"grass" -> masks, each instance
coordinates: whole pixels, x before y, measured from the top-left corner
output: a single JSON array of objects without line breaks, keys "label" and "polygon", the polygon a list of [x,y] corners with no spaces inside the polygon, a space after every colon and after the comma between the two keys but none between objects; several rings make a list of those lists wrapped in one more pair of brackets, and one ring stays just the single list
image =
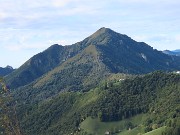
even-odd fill
[{"label": "grass", "polygon": [[[131,118],[122,120],[121,121],[113,122],[104,122],[98,121],[100,120],[96,118],[94,119],[90,117],[89,117],[84,121],[82,122],[80,126],[82,130],[88,132],[86,133],[90,133],[94,135],[105,135],[103,134],[107,131],[115,132],[117,131],[121,133],[117,134],[118,135],[129,135],[130,132],[132,135],[136,135],[140,132],[141,132],[143,127],[139,126],[146,117],[145,114],[141,114],[136,116],[135,116]],[[126,128],[125,126],[127,122],[131,122],[136,128],[132,129],[133,130],[123,130]]]},{"label": "grass", "polygon": [[161,127],[152,131],[146,133],[143,135],[161,135],[161,133],[165,130],[165,126],[163,127]]},{"label": "grass", "polygon": [[138,135],[140,133],[144,133],[144,127],[143,126],[139,126],[135,128],[134,128],[131,130],[125,130],[117,134],[118,135]]},{"label": "grass", "polygon": [[143,126],[139,126],[131,130],[125,130],[121,132],[118,134],[116,135],[161,135],[162,133],[165,129],[165,127],[161,127],[152,131],[146,133],[145,134],[143,130],[144,130]]},{"label": "grass", "polygon": [[81,107],[88,106],[86,105],[93,103],[91,102],[95,102],[98,98],[99,93],[98,89],[93,89],[95,90],[92,90],[86,93],[79,93],[80,98],[79,99],[76,104],[79,108]]}]

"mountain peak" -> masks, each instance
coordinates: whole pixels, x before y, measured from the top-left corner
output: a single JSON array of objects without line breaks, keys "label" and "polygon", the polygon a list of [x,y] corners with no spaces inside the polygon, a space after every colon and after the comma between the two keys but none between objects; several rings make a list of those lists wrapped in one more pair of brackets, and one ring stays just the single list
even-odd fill
[{"label": "mountain peak", "polygon": [[93,45],[102,44],[106,44],[110,41],[108,40],[115,40],[119,38],[117,37],[124,36],[108,28],[103,27],[101,28],[94,33],[86,39],[85,38],[86,44],[95,44]]},{"label": "mountain peak", "polygon": [[103,27],[102,27],[98,30],[96,31],[103,32],[107,32],[111,31],[115,32],[109,28]]},{"label": "mountain peak", "polygon": [[133,40],[129,37],[126,35],[118,33],[114,31],[109,28],[101,27],[103,28],[101,28],[94,33],[83,41],[83,46],[84,44],[89,45],[91,44],[96,45],[113,45],[114,43],[118,43],[123,44],[123,42],[134,42],[134,40]]},{"label": "mountain peak", "polygon": [[13,70],[13,67],[8,65],[4,68],[6,68],[12,70]]},{"label": "mountain peak", "polygon": [[58,44],[54,44],[49,47],[50,48],[58,48],[63,46]]},{"label": "mountain peak", "polygon": [[96,35],[107,34],[117,33],[109,28],[101,27],[103,28],[101,28],[94,33],[95,34],[92,34],[98,36]]}]

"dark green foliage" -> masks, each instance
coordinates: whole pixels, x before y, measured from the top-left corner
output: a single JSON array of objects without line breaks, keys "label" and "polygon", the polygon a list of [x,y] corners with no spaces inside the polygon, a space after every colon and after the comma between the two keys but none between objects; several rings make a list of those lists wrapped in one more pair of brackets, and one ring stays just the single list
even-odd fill
[{"label": "dark green foliage", "polygon": [[16,104],[13,100],[12,95],[11,97],[10,92],[4,81],[4,80],[1,76],[0,79],[0,134],[7,135],[21,135],[21,132],[19,126],[19,122],[17,118],[16,109]]},{"label": "dark green foliage", "polygon": [[[172,89],[174,83],[175,84],[178,83],[179,79],[177,78],[180,77],[169,73],[169,77],[165,74],[161,72],[156,72],[149,75],[144,76],[143,78],[141,77],[137,77],[132,80],[126,80],[118,86],[117,85],[113,87],[109,87],[106,94],[100,101],[101,102],[96,105],[101,105],[100,112],[102,113],[101,116],[102,121],[108,121],[117,120],[130,117],[137,114],[147,112],[149,109],[150,103],[154,103],[154,101],[157,102],[158,94],[163,92],[164,91],[160,92],[159,89],[161,89],[165,86],[169,88],[169,86],[167,85],[170,85]],[[169,89],[167,90],[170,91]],[[179,91],[174,91],[177,92]]]},{"label": "dark green foliage", "polygon": [[[51,100],[44,102],[42,107],[42,105],[37,105],[31,106],[28,110],[24,110],[24,108],[19,109],[20,113],[25,113],[26,115],[21,118],[22,120],[22,128],[25,129],[26,129],[26,134],[31,134],[35,135],[42,134],[46,134],[48,135],[50,133],[53,134],[55,134],[52,132],[56,132],[56,135],[59,131],[60,135],[62,133],[63,135],[62,131],[60,131],[61,126],[63,126],[65,129],[65,125],[61,125],[63,121],[63,117],[71,108],[75,100],[76,95],[72,93],[73,94],[68,93],[64,93],[58,98],[56,98],[56,102],[53,101],[55,100]],[[76,122],[73,122],[72,125],[66,125],[67,127],[69,126],[76,127]],[[57,127],[55,128],[57,129],[53,129],[53,125],[55,124],[59,126]],[[47,131],[47,129],[49,133],[48,133],[46,133]],[[66,123],[69,121],[65,121]],[[24,111],[26,111],[27,112],[22,112]],[[76,119],[75,117],[74,119]]]},{"label": "dark green foliage", "polygon": [[[102,121],[106,122],[111,121],[115,121],[131,117],[141,113],[147,113],[147,119],[142,123],[145,127],[145,132],[151,131],[153,129],[166,125],[171,129],[174,122],[168,120],[173,120],[179,121],[179,104],[180,80],[180,76],[175,74],[169,73],[166,74],[162,72],[158,71],[144,76],[139,76],[132,79],[128,79],[115,84],[110,87],[109,86],[104,89],[104,87],[99,87],[95,89],[85,93],[79,92],[66,92],[62,93],[58,96],[39,103],[35,104],[28,103],[19,105],[19,116],[21,120],[21,126],[23,129],[24,133],[31,135],[31,134],[36,135],[44,135],[69,134],[78,131],[79,125],[85,118],[89,116],[94,117],[98,117]],[[133,128],[138,125],[134,125],[131,123],[126,123],[125,128]],[[178,132],[179,129],[175,127],[175,131]]]},{"label": "dark green foliage", "polygon": [[130,129],[131,129],[135,126],[130,122],[126,122],[124,126],[127,130]]},{"label": "dark green foliage", "polygon": [[166,130],[161,134],[164,135],[179,135],[180,133],[180,117],[177,117],[173,119],[170,119],[167,125],[169,127],[166,127]]}]

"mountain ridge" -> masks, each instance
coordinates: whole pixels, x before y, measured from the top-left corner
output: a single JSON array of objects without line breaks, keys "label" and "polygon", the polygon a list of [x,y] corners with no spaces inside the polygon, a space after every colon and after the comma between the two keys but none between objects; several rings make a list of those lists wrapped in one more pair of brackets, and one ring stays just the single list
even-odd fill
[{"label": "mountain ridge", "polygon": [[0,76],[5,76],[13,72],[15,69],[12,69],[14,68],[8,65],[7,66],[3,68],[4,67],[0,67]]},{"label": "mountain ridge", "polygon": [[46,74],[50,71],[55,69],[55,68],[60,66],[67,61],[72,58],[77,56],[91,45],[95,45],[99,54],[99,59],[105,64],[106,68],[110,70],[111,73],[118,73],[137,74],[141,74],[151,72],[157,70],[165,70],[170,71],[180,69],[180,61],[177,57],[164,54],[161,52],[154,49],[148,45],[142,42],[137,42],[129,37],[116,32],[108,28],[102,27],[94,33],[80,42],[67,46],[63,46],[55,45],[50,47],[43,52],[36,55],[29,60],[23,65],[13,73],[6,77],[7,82],[12,88],[16,88],[20,86],[24,86],[32,82]]},{"label": "mountain ridge", "polygon": [[176,49],[178,50],[169,51],[171,50],[164,50],[163,53],[170,55],[180,56],[180,49]]}]

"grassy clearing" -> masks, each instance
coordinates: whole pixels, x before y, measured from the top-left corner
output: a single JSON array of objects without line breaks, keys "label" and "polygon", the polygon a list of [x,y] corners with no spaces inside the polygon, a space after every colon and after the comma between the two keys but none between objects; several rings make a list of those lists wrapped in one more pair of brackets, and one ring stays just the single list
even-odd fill
[{"label": "grassy clearing", "polygon": [[118,135],[138,135],[140,133],[144,133],[143,129],[144,131],[144,127],[143,126],[139,126],[135,128],[134,128],[131,130],[125,130],[117,134]]},{"label": "grassy clearing", "polygon": [[[145,114],[141,114],[136,116],[135,116],[131,118],[122,120],[121,121],[113,122],[101,122],[97,119],[93,119],[90,117],[89,117],[84,121],[80,124],[81,128],[82,129],[88,133],[90,133],[94,135],[104,135],[104,134],[106,131],[117,132],[117,135],[129,135],[130,132],[132,135],[136,135],[140,132],[142,131],[143,127],[139,126],[146,117]],[[133,126],[136,127],[131,130],[125,130],[123,129],[127,129],[127,123],[132,123]]]},{"label": "grassy clearing", "polygon": [[139,126],[131,130],[125,130],[121,132],[118,134],[116,135],[161,135],[162,133],[165,129],[165,127],[161,127],[152,131],[145,133],[144,132],[144,127],[143,126]]},{"label": "grassy clearing", "polygon": [[165,130],[165,126],[163,127],[161,127],[152,131],[146,133],[143,135],[161,135],[164,130]]}]

